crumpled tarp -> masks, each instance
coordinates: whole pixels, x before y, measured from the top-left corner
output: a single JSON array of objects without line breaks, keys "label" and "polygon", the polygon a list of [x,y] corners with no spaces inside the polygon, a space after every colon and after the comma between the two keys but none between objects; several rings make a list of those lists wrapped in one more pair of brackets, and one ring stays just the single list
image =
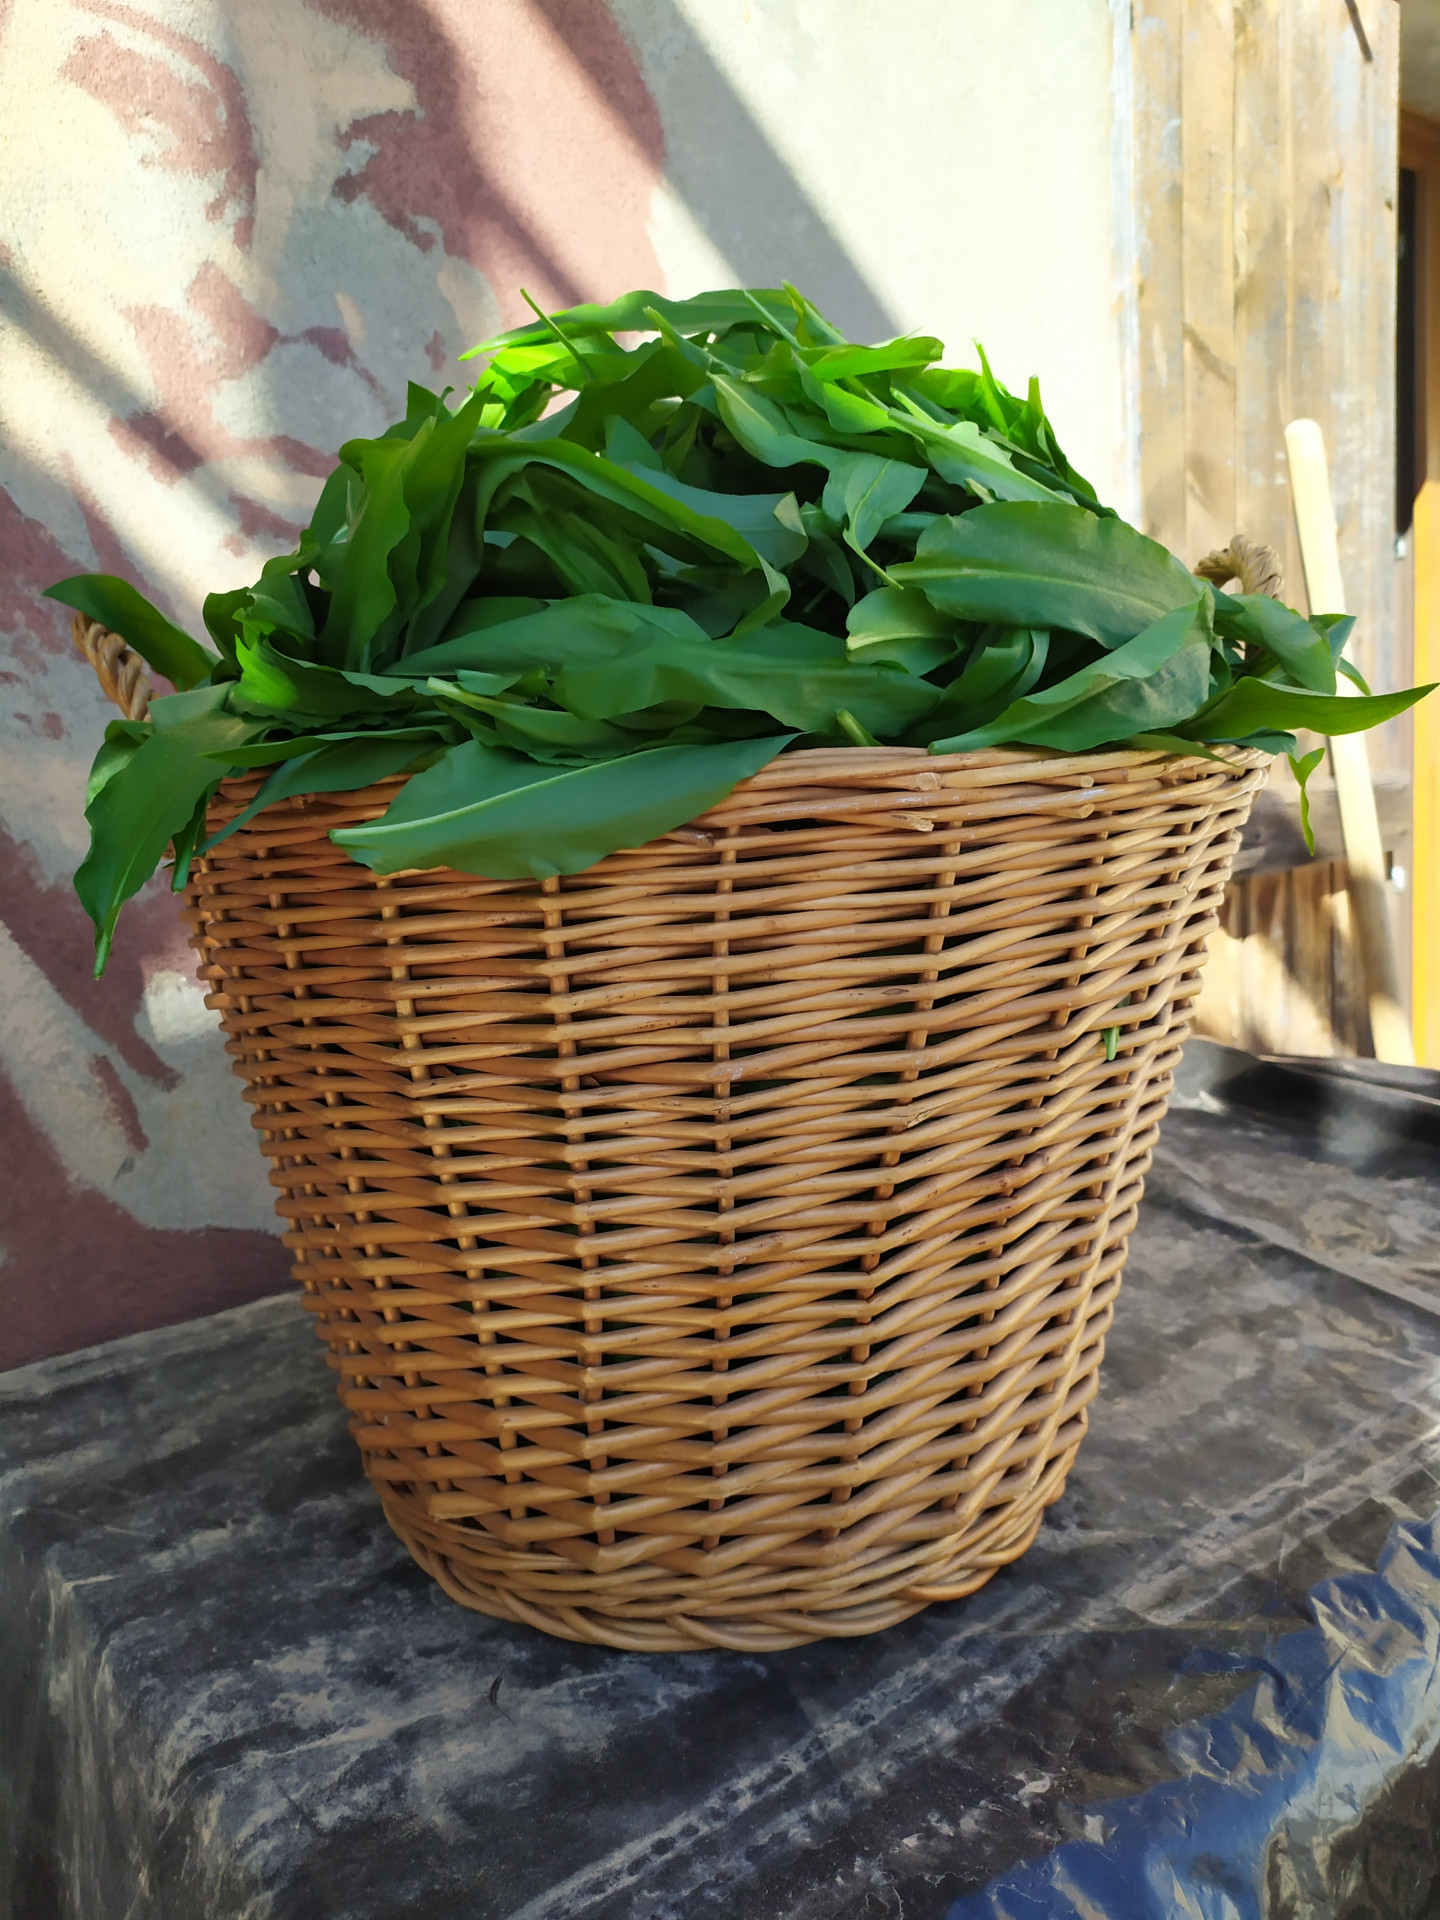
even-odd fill
[{"label": "crumpled tarp", "polygon": [[[1258,1684],[1227,1710],[1176,1731],[1166,1744],[1182,1776],[1137,1797],[1087,1808],[1087,1838],[1071,1840],[952,1905],[946,1920],[1216,1920],[1275,1920],[1278,1915],[1336,1913],[1352,1898],[1357,1913],[1378,1914],[1374,1869],[1362,1844],[1365,1821],[1402,1775],[1431,1761],[1440,1745],[1440,1521],[1400,1524],[1390,1535],[1376,1572],[1333,1576],[1312,1591],[1313,1628],[1279,1639],[1266,1658],[1236,1656],[1232,1669],[1259,1668]],[[1431,1887],[1437,1881],[1430,1861],[1418,1867]],[[1419,1888],[1406,1888],[1408,1911]]]},{"label": "crumpled tarp", "polygon": [[383,1524],[305,1314],[283,1297],[0,1376],[0,1913],[46,1920],[971,1920],[1170,1920],[1431,1920],[1440,1913],[1440,1531],[1440,1075],[1389,1083],[1369,1064],[1268,1063],[1193,1042],[1151,1167],[1092,1424],[1065,1491],[1028,1553],[968,1600],[932,1606],[885,1633],[765,1654],[632,1655],[568,1643],[452,1605]]}]

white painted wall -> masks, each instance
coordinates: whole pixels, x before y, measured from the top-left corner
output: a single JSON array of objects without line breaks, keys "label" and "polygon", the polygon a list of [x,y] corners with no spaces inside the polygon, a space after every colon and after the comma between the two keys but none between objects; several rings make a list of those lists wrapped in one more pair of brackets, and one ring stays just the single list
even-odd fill
[{"label": "white painted wall", "polygon": [[1020,391],[1035,373],[1068,454],[1122,513],[1138,515],[1128,0],[661,0],[611,0],[662,116],[667,152],[650,231],[673,295],[733,282],[796,281],[838,323],[866,337],[909,328],[940,335],[956,363],[975,364],[970,342],[978,337],[1001,378]]}]

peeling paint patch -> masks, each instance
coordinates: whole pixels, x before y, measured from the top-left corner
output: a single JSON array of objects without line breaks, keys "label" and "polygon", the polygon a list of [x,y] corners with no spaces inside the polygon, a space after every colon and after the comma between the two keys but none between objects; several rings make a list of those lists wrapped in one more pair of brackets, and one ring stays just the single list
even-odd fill
[{"label": "peeling paint patch", "polygon": [[631,51],[601,0],[565,0],[562,9],[525,0],[490,0],[482,10],[461,0],[398,8],[386,0],[315,0],[318,9],[380,42],[393,69],[414,89],[415,107],[356,117],[339,135],[342,149],[360,152],[360,165],[336,179],[334,192],[348,204],[364,197],[423,254],[436,247],[485,266],[507,326],[529,316],[518,289],[524,286],[544,305],[608,298],[633,285],[654,285],[663,276],[648,236],[649,207],[664,163],[661,121]]},{"label": "peeling paint patch", "polygon": [[[602,1],[297,0],[0,0],[0,128],[8,174],[0,218],[0,843],[0,957],[7,993],[0,1056],[12,1078],[0,1132],[18,1198],[8,1207],[4,1303],[26,1302],[0,1364],[195,1313],[285,1281],[263,1168],[162,880],[128,906],[105,979],[91,979],[92,935],[69,880],[84,847],[83,781],[109,714],[69,642],[69,612],[40,598],[45,585],[93,569],[128,579],[194,632],[205,592],[238,584],[294,542],[341,442],[381,431],[403,406],[406,380],[459,384],[455,355],[497,324],[524,316],[521,283],[542,299],[609,296],[632,284],[666,285],[648,230],[665,151],[660,119],[635,59]],[[99,1277],[57,1292],[56,1261]]]},{"label": "peeling paint patch", "polygon": [[248,246],[253,230],[258,159],[242,90],[236,74],[194,37],[168,26],[141,10],[109,0],[78,0],[85,11],[120,24],[158,51],[144,55],[106,30],[76,43],[63,74],[107,106],[130,134],[152,142],[141,162],[203,179],[220,178],[215,195],[205,208],[205,218],[217,221],[234,212],[233,236],[238,247]]}]

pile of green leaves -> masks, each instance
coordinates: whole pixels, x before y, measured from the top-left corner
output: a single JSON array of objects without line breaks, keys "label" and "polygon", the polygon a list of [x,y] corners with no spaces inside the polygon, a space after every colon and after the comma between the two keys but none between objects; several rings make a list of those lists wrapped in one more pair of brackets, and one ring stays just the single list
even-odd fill
[{"label": "pile of green leaves", "polygon": [[642,291],[605,307],[579,307],[485,343],[488,365],[462,405],[412,386],[405,418],[378,439],[348,442],[295,552],[268,562],[254,586],[209,596],[203,609],[213,651],[179,630],[121,580],[81,575],[49,591],[119,633],[181,691],[154,701],[148,723],[112,722],[89,779],[90,851],[76,878],[104,963],[119,910],[174,844],[177,889],[205,841],[206,803],[225,774],[267,771],[249,814],[285,796],[350,789],[409,773],[384,818],[333,835],[355,859],[382,873],[441,865],[500,878],[574,873],[695,817],[787,747],[898,742],[945,753],[1006,743],[1081,752],[1119,742],[1189,751],[1223,741],[1294,753],[1296,728],[1325,734],[1366,728],[1403,710],[1420,694],[1337,697],[1348,621],[1216,591],[1102,505],[1061,451],[1033,380],[1023,401],[981,369],[944,369],[935,338],[853,345],[791,288],[669,301]]}]

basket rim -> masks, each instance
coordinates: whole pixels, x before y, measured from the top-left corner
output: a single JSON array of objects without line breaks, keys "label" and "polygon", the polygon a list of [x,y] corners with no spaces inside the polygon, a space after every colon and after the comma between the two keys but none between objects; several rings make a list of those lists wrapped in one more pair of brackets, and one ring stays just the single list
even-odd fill
[{"label": "basket rim", "polygon": [[[991,747],[944,755],[932,754],[927,748],[898,746],[805,748],[781,753],[755,773],[739,780],[729,794],[697,820],[734,802],[735,795],[768,787],[803,785],[807,773],[826,786],[849,777],[875,783],[893,774],[908,787],[919,784],[928,789],[961,785],[969,774],[1043,767],[1045,777],[1081,776],[1097,771],[1124,779],[1132,772],[1168,764],[1176,780],[1201,777],[1218,763],[1237,774],[1269,762],[1275,757],[1261,749],[1216,742],[1188,755],[1158,748],[1104,747],[1073,753],[1042,746]],[[315,800],[342,804],[349,794],[397,792],[413,776],[400,773],[355,789],[291,796],[271,804],[299,808]],[[249,802],[275,769],[266,767],[224,776],[217,791],[228,799]]]}]

